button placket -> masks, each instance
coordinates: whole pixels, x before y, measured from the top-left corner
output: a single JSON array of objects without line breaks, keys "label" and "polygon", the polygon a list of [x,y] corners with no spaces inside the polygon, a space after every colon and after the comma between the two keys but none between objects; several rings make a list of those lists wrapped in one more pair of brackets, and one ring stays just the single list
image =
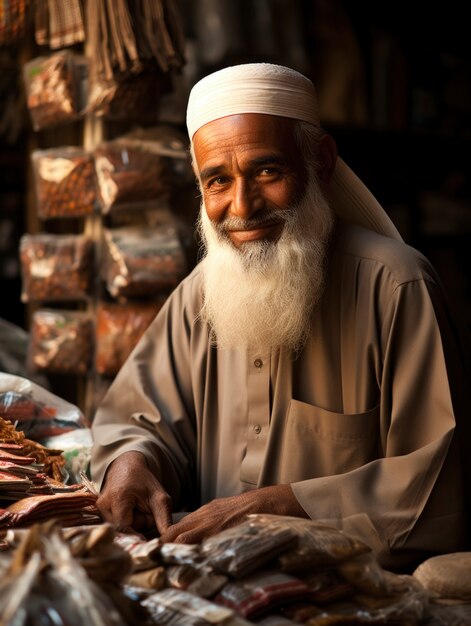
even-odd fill
[{"label": "button placket", "polygon": [[270,383],[269,355],[253,355],[249,358],[248,369],[248,411],[247,434],[247,451],[241,467],[241,480],[253,484],[257,484],[265,453],[268,439],[268,434],[270,410],[270,397],[269,393]]}]

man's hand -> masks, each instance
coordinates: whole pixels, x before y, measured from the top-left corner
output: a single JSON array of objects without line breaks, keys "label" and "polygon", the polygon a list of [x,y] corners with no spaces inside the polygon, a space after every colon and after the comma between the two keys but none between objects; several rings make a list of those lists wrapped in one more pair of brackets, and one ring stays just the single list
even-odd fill
[{"label": "man's hand", "polygon": [[113,461],[107,471],[104,484],[96,504],[105,521],[112,523],[120,530],[128,532],[133,531],[143,531],[156,526],[160,533],[164,533],[171,524],[172,503],[170,497],[149,469],[143,453],[131,451],[125,453]]},{"label": "man's hand", "polygon": [[213,500],[192,513],[188,514],[180,521],[169,528],[161,537],[164,542],[189,543],[196,543],[227,528],[234,526],[242,522],[247,514],[261,513],[308,517],[306,513],[296,499],[290,485],[278,485],[253,490],[239,495]]}]

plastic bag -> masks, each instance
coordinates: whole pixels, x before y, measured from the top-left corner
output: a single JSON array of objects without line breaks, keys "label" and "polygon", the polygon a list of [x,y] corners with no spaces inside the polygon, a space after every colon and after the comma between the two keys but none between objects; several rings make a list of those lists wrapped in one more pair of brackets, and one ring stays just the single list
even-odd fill
[{"label": "plastic bag", "polygon": [[78,429],[90,427],[89,422],[78,407],[68,402],[26,378],[5,373],[0,373],[0,414],[6,420],[13,423],[17,423],[17,429],[23,431],[27,438],[40,442],[49,437]]},{"label": "plastic bag", "polygon": [[40,309],[33,314],[30,333],[29,363],[32,370],[62,374],[75,374],[84,375],[88,373],[92,364],[92,358],[94,346],[94,329],[93,322],[89,314],[83,311]]},{"label": "plastic bag", "polygon": [[105,246],[105,261],[103,268],[107,289],[112,297],[123,297],[127,298],[140,297],[154,297],[166,289],[174,288],[185,274],[186,270],[186,259],[175,227],[170,224],[155,228],[127,227],[104,230]]},{"label": "plastic bag", "polygon": [[90,461],[93,442],[90,428],[85,427],[81,428],[76,428],[60,434],[45,438],[42,442],[46,447],[61,450],[65,462],[64,468],[68,476],[68,482],[72,484],[82,482],[82,473],[89,474]]},{"label": "plastic bag", "polygon": [[100,200],[103,213],[107,213],[112,209],[122,209],[131,207],[139,203],[168,197],[170,188],[167,163],[165,158],[147,149],[144,144],[121,139],[104,143],[97,147],[94,153]]},{"label": "plastic bag", "polygon": [[141,124],[154,124],[158,122],[159,114],[159,102],[162,95],[167,93],[172,89],[169,77],[161,72],[155,71],[145,71],[136,75],[129,75],[119,80],[113,79],[107,81],[94,79],[91,81],[86,112],[111,120],[133,122]]},{"label": "plastic bag", "polygon": [[94,243],[90,238],[81,235],[27,234],[21,237],[20,244],[20,255],[22,275],[22,291],[21,298],[22,302],[38,301],[87,300],[91,289],[94,264]]},{"label": "plastic bag", "polygon": [[245,576],[273,561],[280,554],[294,548],[298,540],[297,534],[286,523],[276,527],[265,524],[245,522],[235,527],[224,530],[204,540],[201,545],[201,553],[207,557],[207,564],[219,572],[238,578]]},{"label": "plastic bag", "polygon": [[231,608],[238,614],[245,618],[251,618],[282,604],[308,597],[310,593],[309,587],[302,581],[290,575],[273,571],[261,571],[239,581],[229,582],[215,598],[215,602]]},{"label": "plastic bag", "polygon": [[23,75],[25,86],[27,102],[34,130],[39,130],[72,122],[76,120],[81,116],[83,83],[86,77],[87,71],[86,60],[68,50],[58,52],[49,56],[39,56],[26,63],[23,67]]},{"label": "plastic bag", "polygon": [[95,361],[96,371],[102,375],[115,375],[121,367],[135,346],[162,306],[161,302],[144,303],[130,302],[126,303],[100,303],[97,308],[96,317],[96,340]]},{"label": "plastic bag", "polygon": [[93,156],[79,147],[70,146],[33,151],[31,156],[36,190],[38,216],[42,219],[84,216],[92,214],[97,206],[97,189]]},{"label": "plastic bag", "polygon": [[237,616],[230,608],[221,606],[188,592],[174,589],[165,589],[149,596],[142,603],[150,612],[153,624],[159,624],[189,626],[201,626],[221,624],[221,626],[248,626],[248,622]]},{"label": "plastic bag", "polygon": [[314,520],[287,516],[278,516],[266,514],[254,514],[248,516],[248,525],[265,527],[267,532],[288,528],[298,536],[298,544],[294,549],[282,554],[278,558],[278,563],[281,570],[287,572],[295,572],[314,567],[334,565],[370,551],[370,547],[358,539],[345,533],[338,529],[320,523]]}]

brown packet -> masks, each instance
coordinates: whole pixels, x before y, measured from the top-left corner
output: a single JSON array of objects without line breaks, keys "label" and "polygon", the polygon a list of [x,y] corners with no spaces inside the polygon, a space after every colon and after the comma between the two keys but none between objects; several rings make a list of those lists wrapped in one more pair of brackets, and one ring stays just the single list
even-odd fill
[{"label": "brown packet", "polygon": [[88,373],[91,367],[94,344],[94,334],[93,321],[88,313],[82,311],[41,309],[33,314],[30,332],[31,336],[28,359],[30,370],[62,374],[75,374],[84,375]]},{"label": "brown packet", "polygon": [[81,148],[73,146],[64,147],[33,151],[31,155],[37,200],[37,215],[42,219],[76,217],[84,216],[93,214],[97,206],[97,189],[93,156]]},{"label": "brown packet", "polygon": [[186,273],[186,258],[175,226],[171,224],[163,224],[155,227],[126,227],[110,229],[104,229],[104,262],[102,266],[102,271],[108,292],[114,298],[153,298],[176,286]]},{"label": "brown packet", "polygon": [[206,564],[218,572],[237,578],[243,577],[275,560],[279,555],[292,549],[296,546],[298,539],[297,535],[287,524],[271,527],[267,524],[250,520],[225,530],[204,540],[201,545],[201,552],[206,558]]},{"label": "brown packet", "polygon": [[26,94],[26,100],[32,123],[33,129],[36,131],[73,122],[81,117],[83,108],[82,101],[83,86],[85,82],[87,73],[87,64],[85,58],[80,55],[75,55],[71,50],[62,50],[47,56],[39,56],[25,63],[23,67],[23,76]]},{"label": "brown packet", "polygon": [[185,590],[204,598],[212,598],[216,593],[220,591],[229,580],[227,576],[213,572],[212,569],[205,566],[195,566],[188,564],[182,564],[178,565],[170,565],[167,569],[167,581],[169,586],[179,589]]},{"label": "brown packet", "polygon": [[248,523],[259,526],[266,526],[268,532],[288,528],[295,534],[298,540],[294,548],[281,554],[278,558],[278,564],[281,570],[289,573],[302,572],[303,570],[334,565],[352,558],[358,555],[370,552],[370,547],[355,537],[349,535],[338,529],[318,522],[314,520],[288,516],[278,516],[266,514],[254,514],[248,516]]},{"label": "brown packet", "polygon": [[141,203],[156,200],[167,199],[170,190],[169,167],[166,158],[146,148],[146,144],[122,138],[103,143],[96,148],[94,152],[95,167],[98,184],[99,196],[102,212],[106,214],[112,210],[128,209]]},{"label": "brown packet", "polygon": [[174,589],[164,589],[146,598],[142,603],[148,610],[151,616],[153,624],[177,624],[181,626],[249,626],[250,623],[234,613],[232,609],[217,604],[185,591]]},{"label": "brown packet", "polygon": [[92,285],[95,252],[93,240],[83,235],[42,234],[24,234],[20,240],[20,257],[22,276],[22,289],[21,298],[22,302],[41,301],[88,300]]},{"label": "brown packet", "polygon": [[272,610],[276,607],[309,597],[311,589],[303,581],[291,575],[275,571],[266,571],[262,570],[236,581],[228,582],[214,599],[216,603],[232,608],[238,615],[249,619]]},{"label": "brown packet", "polygon": [[100,374],[111,376],[116,374],[162,306],[163,300],[156,302],[135,302],[110,303],[102,302],[98,304],[96,315],[96,339],[95,362],[96,371]]},{"label": "brown packet", "polygon": [[167,586],[167,576],[165,568],[162,566],[158,566],[153,568],[131,573],[126,578],[125,584],[146,589],[160,590]]},{"label": "brown packet", "polygon": [[117,545],[124,549],[131,557],[133,566],[131,571],[134,573],[146,570],[154,569],[159,563],[159,555],[161,544],[160,538],[154,538],[147,541],[139,535],[120,533],[115,536],[114,541]]},{"label": "brown packet", "polygon": [[162,95],[171,91],[171,83],[169,77],[158,71],[147,70],[135,75],[105,80],[93,77],[90,83],[86,112],[108,120],[132,122],[148,125],[157,123],[159,118],[159,102]]}]

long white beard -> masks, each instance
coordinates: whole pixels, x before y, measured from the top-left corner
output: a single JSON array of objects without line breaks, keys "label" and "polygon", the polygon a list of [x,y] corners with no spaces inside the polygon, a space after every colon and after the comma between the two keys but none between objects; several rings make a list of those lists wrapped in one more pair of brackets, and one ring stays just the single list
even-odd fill
[{"label": "long white beard", "polygon": [[278,212],[276,216],[286,220],[281,236],[276,242],[266,241],[247,242],[237,249],[231,242],[224,230],[224,224],[216,226],[209,220],[202,202],[198,227],[206,253],[203,263],[204,279],[204,301],[200,316],[210,325],[215,343],[221,348],[250,348],[258,352],[265,352],[276,348],[298,350],[304,345],[309,333],[313,309],[320,300],[324,286],[326,249],[334,221],[333,213],[318,184],[315,175],[311,174],[305,195],[297,205],[289,209]]}]

